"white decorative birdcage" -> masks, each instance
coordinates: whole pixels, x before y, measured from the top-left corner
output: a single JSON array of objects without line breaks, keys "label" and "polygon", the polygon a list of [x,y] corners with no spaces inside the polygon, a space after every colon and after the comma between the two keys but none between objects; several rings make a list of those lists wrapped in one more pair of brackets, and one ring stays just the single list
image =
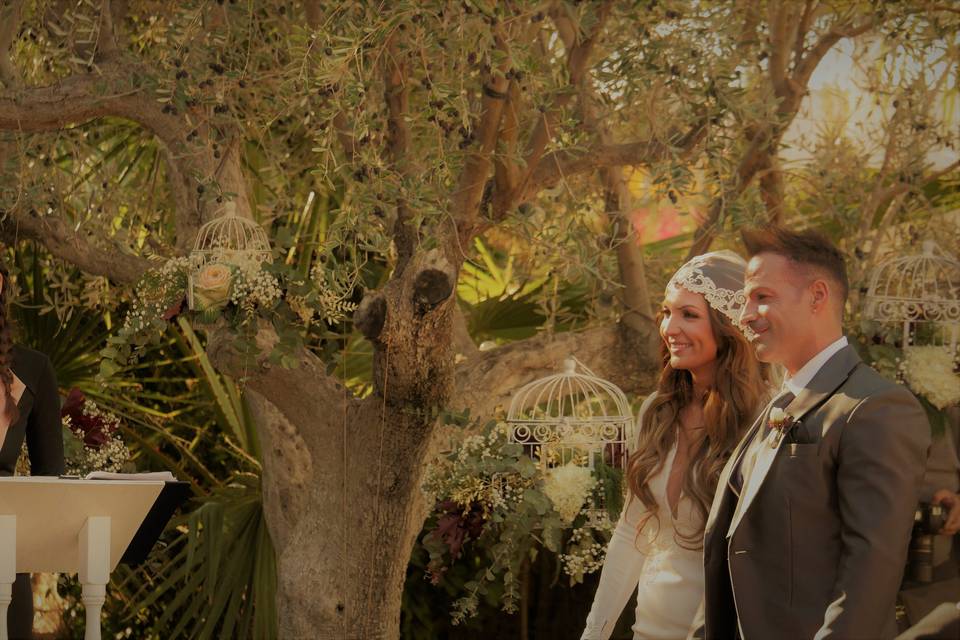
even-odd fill
[{"label": "white decorative birdcage", "polygon": [[[555,467],[570,464],[586,467],[593,471],[600,464],[619,469],[625,469],[627,457],[626,437],[633,419],[632,410],[623,392],[615,385],[598,377],[574,357],[565,359],[562,372],[532,382],[519,389],[512,398],[506,420],[510,441],[521,444],[526,452],[537,462],[543,472]],[[589,524],[596,526],[607,520],[606,511],[598,501],[591,499],[588,509]],[[605,495],[602,487],[596,494]]]},{"label": "white decorative birdcage", "polygon": [[896,326],[902,332],[902,346],[919,345],[942,345],[955,351],[960,333],[960,262],[937,246],[934,241],[924,241],[922,254],[890,258],[879,265],[874,272],[864,300],[864,318],[883,324]]},{"label": "white decorative birdcage", "polygon": [[193,250],[190,254],[190,271],[188,281],[188,305],[191,309],[195,308],[194,293],[195,281],[198,275],[209,265],[221,265],[234,269],[256,266],[271,260],[272,253],[268,235],[260,225],[253,220],[236,215],[234,202],[225,204],[224,214],[200,226]]}]

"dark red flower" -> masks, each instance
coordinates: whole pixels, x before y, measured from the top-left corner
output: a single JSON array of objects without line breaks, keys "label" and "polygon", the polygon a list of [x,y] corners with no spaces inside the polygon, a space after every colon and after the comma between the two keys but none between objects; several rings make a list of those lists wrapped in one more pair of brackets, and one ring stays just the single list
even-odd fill
[{"label": "dark red flower", "polygon": [[108,442],[114,426],[106,421],[102,417],[89,415],[84,412],[85,396],[78,388],[74,388],[69,392],[66,400],[61,409],[61,417],[70,417],[70,427],[76,436],[82,440],[85,446],[93,448],[99,448]]}]

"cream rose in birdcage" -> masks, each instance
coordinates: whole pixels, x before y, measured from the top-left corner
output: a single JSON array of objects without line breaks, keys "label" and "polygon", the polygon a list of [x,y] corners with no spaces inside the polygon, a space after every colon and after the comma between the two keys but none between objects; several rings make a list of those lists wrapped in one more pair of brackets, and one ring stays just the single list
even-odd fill
[{"label": "cream rose in birdcage", "polygon": [[189,306],[196,311],[205,311],[224,307],[230,299],[236,268],[232,265],[221,262],[206,264],[190,275],[188,284]]}]

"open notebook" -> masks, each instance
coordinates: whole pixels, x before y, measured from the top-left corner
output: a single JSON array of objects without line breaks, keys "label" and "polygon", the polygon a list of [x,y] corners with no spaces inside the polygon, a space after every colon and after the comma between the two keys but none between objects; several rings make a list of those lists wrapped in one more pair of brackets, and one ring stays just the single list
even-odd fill
[{"label": "open notebook", "polygon": [[100,471],[95,471],[86,475],[83,479],[90,480],[111,480],[140,481],[154,481],[177,482],[176,478],[170,471],[137,473],[116,473]]}]

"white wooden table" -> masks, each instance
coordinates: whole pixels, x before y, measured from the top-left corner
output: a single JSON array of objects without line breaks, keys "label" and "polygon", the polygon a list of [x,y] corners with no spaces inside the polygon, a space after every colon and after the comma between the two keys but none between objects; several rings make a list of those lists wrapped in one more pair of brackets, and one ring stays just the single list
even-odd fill
[{"label": "white wooden table", "polygon": [[[164,481],[80,480],[43,477],[0,477],[0,621],[6,621],[16,573],[78,573],[82,588],[82,600],[86,610],[85,640],[101,640],[100,616],[110,576],[164,486]],[[6,623],[0,625],[0,640],[8,640]]]}]

